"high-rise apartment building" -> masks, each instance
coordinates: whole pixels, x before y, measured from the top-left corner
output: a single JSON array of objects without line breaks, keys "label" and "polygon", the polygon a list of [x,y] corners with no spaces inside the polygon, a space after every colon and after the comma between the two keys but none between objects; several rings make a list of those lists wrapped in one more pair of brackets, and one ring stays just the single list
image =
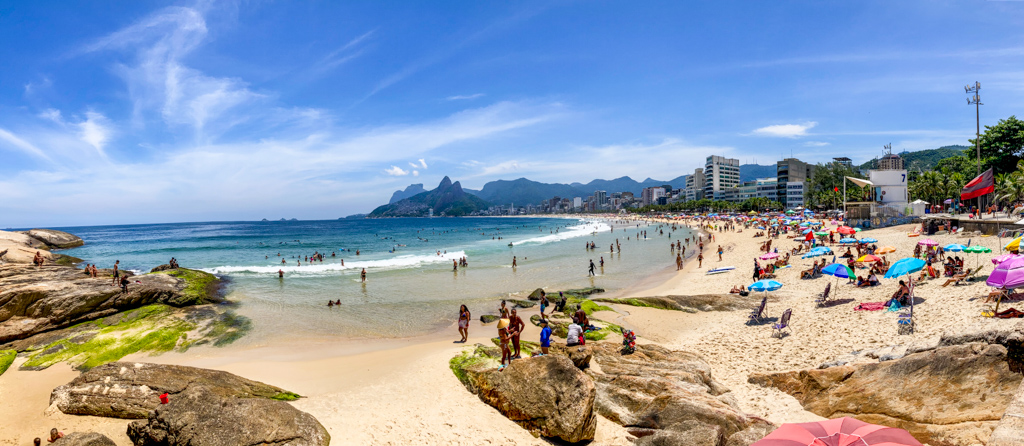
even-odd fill
[{"label": "high-rise apartment building", "polygon": [[692,175],[687,176],[684,192],[685,199],[686,201],[699,200],[704,197],[704,192],[705,180],[704,169],[700,168],[697,168]]},{"label": "high-rise apartment building", "polygon": [[723,191],[728,190],[740,184],[739,160],[715,155],[707,157],[704,172],[705,179],[704,196],[706,198],[717,200],[723,199]]},{"label": "high-rise apartment building", "polygon": [[778,200],[788,209],[803,206],[805,202],[804,192],[806,189],[806,184],[813,176],[814,170],[816,166],[799,160],[794,158],[788,158],[777,162],[777,194]]}]

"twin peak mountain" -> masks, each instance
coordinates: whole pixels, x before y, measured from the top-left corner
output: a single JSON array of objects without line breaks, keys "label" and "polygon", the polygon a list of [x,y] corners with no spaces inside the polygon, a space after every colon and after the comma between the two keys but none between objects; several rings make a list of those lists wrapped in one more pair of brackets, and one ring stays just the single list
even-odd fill
[{"label": "twin peak mountain", "polygon": [[[369,214],[368,217],[422,217],[429,216],[432,208],[434,216],[466,216],[478,211],[484,211],[491,205],[482,199],[463,190],[459,182],[452,182],[449,177],[445,176],[437,188],[430,191],[421,192],[406,198],[400,199],[379,207]],[[411,185],[405,192],[414,192],[418,189],[422,191],[422,185]],[[399,197],[399,191],[394,196]]]}]

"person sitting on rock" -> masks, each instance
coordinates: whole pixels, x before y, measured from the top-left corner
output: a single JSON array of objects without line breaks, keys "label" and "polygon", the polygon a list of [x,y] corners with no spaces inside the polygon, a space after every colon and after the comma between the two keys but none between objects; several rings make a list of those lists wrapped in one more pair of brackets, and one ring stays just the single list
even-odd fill
[{"label": "person sitting on rock", "polygon": [[129,280],[127,275],[125,275],[121,277],[120,281],[120,285],[123,293],[128,293],[128,286]]},{"label": "person sitting on rock", "polygon": [[574,316],[571,323],[568,327],[567,340],[567,346],[574,346],[583,344],[585,342],[583,336],[583,330],[579,324],[578,319]]},{"label": "person sitting on rock", "polygon": [[58,431],[56,428],[52,428],[50,432],[50,436],[48,440],[49,443],[52,443],[65,436],[63,433]]},{"label": "person sitting on rock", "polygon": [[44,261],[39,251],[36,251],[33,261],[34,266],[39,267],[43,265]]}]

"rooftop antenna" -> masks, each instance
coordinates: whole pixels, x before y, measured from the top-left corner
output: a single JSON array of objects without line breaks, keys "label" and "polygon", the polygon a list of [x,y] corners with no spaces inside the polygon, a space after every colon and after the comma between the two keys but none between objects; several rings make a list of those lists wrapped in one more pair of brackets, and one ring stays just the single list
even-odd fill
[{"label": "rooftop antenna", "polygon": [[891,143],[888,144],[882,147],[885,149],[885,154],[888,155],[886,156],[891,155]]}]

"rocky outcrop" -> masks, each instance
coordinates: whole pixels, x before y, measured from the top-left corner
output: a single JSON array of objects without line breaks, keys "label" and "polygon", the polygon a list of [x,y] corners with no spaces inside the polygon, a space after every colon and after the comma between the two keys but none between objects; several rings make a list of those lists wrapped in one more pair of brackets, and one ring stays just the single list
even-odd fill
[{"label": "rocky outcrop", "polygon": [[68,414],[134,419],[146,418],[149,413],[160,406],[159,395],[167,393],[172,402],[191,388],[200,387],[209,395],[216,395],[228,398],[255,398],[287,400],[297,399],[298,395],[276,387],[225,372],[184,366],[121,362],[115,362],[99,366],[83,373],[69,383],[53,390],[50,399],[51,405],[55,404],[61,412]]},{"label": "rocky outcrop", "polygon": [[479,319],[482,323],[486,324],[494,322],[500,319],[500,316],[496,315],[481,315]]},{"label": "rocky outcrop", "polygon": [[687,312],[691,313],[717,311],[732,311],[744,309],[756,309],[763,297],[757,296],[741,296],[737,294],[709,294],[707,295],[671,296],[628,298],[595,298],[594,301],[620,304],[641,307],[646,307]]},{"label": "rocky outcrop", "polygon": [[515,308],[531,308],[537,305],[536,302],[531,301],[527,300],[508,300],[513,306]]},{"label": "rocky outcrop", "polygon": [[163,264],[158,266],[151,269],[149,273],[154,273],[158,272],[167,271],[175,269],[168,264]]},{"label": "rocky outcrop", "polygon": [[151,412],[146,421],[136,421],[129,424],[127,433],[136,446],[240,446],[263,445],[296,446],[327,446],[331,440],[328,432],[314,417],[293,407],[285,402],[256,398],[240,398],[222,395],[196,384],[174,397],[169,404],[160,406]]},{"label": "rocky outcrop", "polygon": [[59,439],[53,443],[53,446],[117,446],[114,441],[102,434],[90,432],[86,433],[80,432],[72,432]]},{"label": "rocky outcrop", "polygon": [[990,436],[987,446],[1018,446],[1024,444],[1024,385],[1020,385],[1003,416]]},{"label": "rocky outcrop", "polygon": [[1008,364],[1008,350],[1003,344],[970,343],[958,345],[948,345],[908,355],[900,359],[883,362],[779,373],[751,375],[750,383],[777,388],[795,397],[806,410],[827,418],[850,416],[868,422],[906,429],[921,442],[937,446],[968,445],[987,442],[995,426],[1004,415],[1022,379],[1022,375],[1011,370]]},{"label": "rocky outcrop", "polygon": [[132,277],[128,293],[122,293],[120,287],[112,285],[107,270],[103,270],[99,278],[88,277],[81,270],[70,267],[49,265],[39,268],[28,265],[0,265],[0,344],[28,337],[37,334],[108,316],[123,311],[155,303],[162,303],[174,306],[182,306],[200,304],[215,297],[209,294],[209,284],[218,282],[215,277],[204,272],[188,270],[187,277],[178,277],[168,274],[150,274]]},{"label": "rocky outcrop", "polygon": [[534,434],[550,438],[556,438],[572,443],[594,439],[597,421],[594,413],[595,389],[593,380],[577,368],[567,357],[549,355],[515,360],[503,370],[492,368],[485,362],[466,362],[461,370],[463,381],[468,389],[508,418]]},{"label": "rocky outcrop", "polygon": [[597,388],[596,410],[603,416],[627,428],[633,434],[641,438],[636,444],[653,445],[681,444],[690,445],[728,446],[747,445],[774,430],[774,425],[762,419],[750,416],[741,411],[728,389],[712,378],[709,364],[699,355],[683,351],[672,351],[656,345],[640,344],[634,354],[623,355],[616,344],[596,343],[592,346],[598,369],[592,369],[587,373],[594,377]]},{"label": "rocky outcrop", "polygon": [[76,247],[84,245],[84,241],[77,236],[66,232],[49,229],[33,229],[25,232],[25,234],[46,244],[50,249],[64,249]]},{"label": "rocky outcrop", "polygon": [[532,293],[528,295],[528,300],[535,301],[539,301],[541,298],[541,296],[544,292],[542,288],[536,288]]},{"label": "rocky outcrop", "polygon": [[593,357],[593,348],[590,344],[579,346],[566,346],[559,343],[553,343],[549,350],[550,354],[564,356],[570,359],[577,368],[584,370],[590,367],[590,363]]}]

